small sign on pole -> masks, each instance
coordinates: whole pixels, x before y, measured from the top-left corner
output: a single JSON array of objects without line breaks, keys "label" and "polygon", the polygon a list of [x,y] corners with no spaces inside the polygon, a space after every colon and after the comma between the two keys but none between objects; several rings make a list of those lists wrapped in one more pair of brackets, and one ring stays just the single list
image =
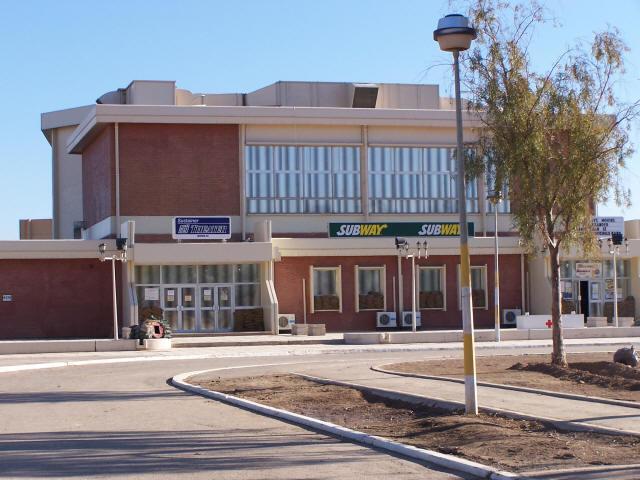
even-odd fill
[{"label": "small sign on pole", "polygon": [[592,228],[595,235],[599,238],[610,237],[614,234],[624,235],[624,217],[617,216],[615,217],[609,217],[599,216],[593,218]]}]

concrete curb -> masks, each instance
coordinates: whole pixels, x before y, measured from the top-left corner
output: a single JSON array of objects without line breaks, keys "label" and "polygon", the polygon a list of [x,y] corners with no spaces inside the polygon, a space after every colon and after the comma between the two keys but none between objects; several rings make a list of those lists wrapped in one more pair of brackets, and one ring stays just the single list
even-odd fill
[{"label": "concrete curb", "polygon": [[189,392],[237,406],[268,416],[273,417],[329,434],[344,439],[369,446],[456,471],[494,480],[519,479],[518,475],[508,472],[501,471],[488,466],[449,455],[403,444],[343,427],[324,421],[257,403],[252,401],[210,390],[188,383],[187,378],[216,370],[204,370],[202,371],[189,372],[174,376],[171,380],[172,385]]},{"label": "concrete curb", "polygon": [[[0,366],[0,374],[5,373],[63,367],[137,362],[183,360],[196,360],[222,358],[252,357],[292,356],[364,353],[409,353],[425,351],[453,351],[462,349],[462,343],[458,342],[445,345],[435,346],[431,344],[401,344],[380,348],[380,345],[375,345],[356,347],[351,346],[340,349],[320,349],[309,352],[293,352],[285,350],[281,352],[248,352],[251,354],[219,354],[213,353],[197,354],[127,357],[71,361],[57,361],[53,362]],[[507,351],[515,349],[534,349],[551,347],[551,341],[543,344],[521,344],[503,345],[492,343],[475,345],[478,351],[497,349]],[[628,345],[628,341],[621,343],[602,343],[598,342],[566,343],[572,347],[588,347],[595,346],[612,348],[616,346],[623,346]]]},{"label": "concrete curb", "polygon": [[[582,401],[607,404],[632,408],[640,409],[640,403],[636,402],[604,398],[602,397],[590,396],[545,390],[504,384],[499,384],[479,381],[476,385],[507,390],[524,392]],[[464,384],[464,380],[457,378],[404,372],[399,372],[385,369],[381,366],[372,366],[371,370],[378,372],[397,376],[435,380]]]},{"label": "concrete curb", "polygon": [[[374,394],[381,397],[413,404],[444,408],[450,410],[461,410],[465,407],[464,402],[443,399],[435,397],[428,397],[411,393],[374,387],[348,382],[334,380],[303,374],[294,374],[306,379],[318,383],[349,387]],[[520,412],[489,407],[480,407],[479,410],[483,412],[505,416],[510,418],[537,421],[550,424],[560,430],[579,432],[584,431],[612,435],[621,435],[639,437],[640,432],[624,430],[608,427],[599,426],[583,422],[576,422],[532,415]]]}]

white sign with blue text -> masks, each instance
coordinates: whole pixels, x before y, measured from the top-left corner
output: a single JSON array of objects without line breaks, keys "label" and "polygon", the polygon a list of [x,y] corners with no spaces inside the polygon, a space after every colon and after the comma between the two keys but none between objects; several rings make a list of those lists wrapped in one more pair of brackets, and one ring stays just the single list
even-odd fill
[{"label": "white sign with blue text", "polygon": [[201,239],[218,240],[227,240],[231,238],[231,218],[227,216],[221,217],[188,216],[190,217],[174,217],[172,224],[172,239],[183,240]]}]

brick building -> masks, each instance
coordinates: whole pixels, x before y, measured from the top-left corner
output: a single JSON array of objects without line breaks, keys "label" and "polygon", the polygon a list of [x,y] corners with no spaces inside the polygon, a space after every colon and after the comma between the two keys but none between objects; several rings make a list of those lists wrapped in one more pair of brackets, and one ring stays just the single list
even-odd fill
[{"label": "brick building", "polygon": [[[105,239],[128,237],[129,261],[121,271],[122,325],[135,324],[143,307],[160,306],[178,334],[201,334],[264,330],[276,333],[278,321],[284,314],[294,314],[296,322],[325,323],[329,331],[375,330],[382,312],[395,312],[400,324],[411,305],[411,262],[397,256],[393,232],[406,232],[411,245],[428,240],[428,258],[417,259],[416,286],[422,329],[460,328],[458,236],[447,232],[458,220],[455,161],[455,111],[451,99],[441,97],[436,85],[280,82],[246,94],[195,94],[164,81],[134,81],[126,88],[107,93],[91,105],[42,114],[42,130],[52,148],[53,188],[53,240],[70,252],[80,245],[86,252]],[[479,328],[493,326],[493,210],[486,198],[491,186],[482,177],[467,184],[467,207],[474,234],[470,241],[475,324]],[[528,262],[512,229],[508,198],[498,206],[502,308],[535,312],[546,307],[540,298],[548,291],[543,265]],[[173,217],[229,216],[231,227],[230,241],[177,241],[172,233]],[[474,141],[479,119],[464,112],[465,141]],[[47,244],[39,247],[41,258],[46,258]]]}]

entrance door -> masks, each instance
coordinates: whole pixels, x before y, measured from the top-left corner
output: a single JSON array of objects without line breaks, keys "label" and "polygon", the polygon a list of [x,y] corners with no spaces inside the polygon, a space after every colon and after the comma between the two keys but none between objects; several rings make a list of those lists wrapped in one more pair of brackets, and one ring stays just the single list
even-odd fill
[{"label": "entrance door", "polygon": [[199,330],[203,332],[226,332],[233,331],[233,287],[226,285],[213,285],[209,286],[200,286],[200,326]]},{"label": "entrance door", "polygon": [[589,291],[589,281],[580,281],[580,314],[584,314],[585,318],[589,318],[589,301],[590,297],[589,296],[590,292]]},{"label": "entrance door", "polygon": [[163,304],[165,318],[171,326],[173,331],[187,333],[196,331],[196,307],[195,286],[165,286],[163,289]]}]

